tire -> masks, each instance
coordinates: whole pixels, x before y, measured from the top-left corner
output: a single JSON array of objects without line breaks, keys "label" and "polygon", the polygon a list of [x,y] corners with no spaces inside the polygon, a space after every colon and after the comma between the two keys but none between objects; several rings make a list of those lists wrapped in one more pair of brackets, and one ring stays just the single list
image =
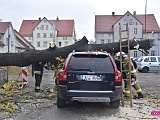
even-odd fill
[{"label": "tire", "polygon": [[142,72],[142,70],[137,70],[140,72]]},{"label": "tire", "polygon": [[110,102],[110,107],[115,108],[119,108],[120,104],[120,99],[119,99],[117,100],[116,100],[112,102]]},{"label": "tire", "polygon": [[144,67],[142,70],[143,73],[148,73],[149,72],[149,68],[148,67]]},{"label": "tire", "polygon": [[57,98],[57,106],[58,108],[62,108],[66,107],[66,100],[62,99],[58,97]]}]

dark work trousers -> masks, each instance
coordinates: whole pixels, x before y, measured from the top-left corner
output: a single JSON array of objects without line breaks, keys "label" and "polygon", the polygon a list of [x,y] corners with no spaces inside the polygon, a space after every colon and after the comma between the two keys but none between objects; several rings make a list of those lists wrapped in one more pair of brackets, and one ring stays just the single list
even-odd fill
[{"label": "dark work trousers", "polygon": [[42,79],[42,75],[40,74],[35,74],[35,87],[40,87],[40,86]]}]

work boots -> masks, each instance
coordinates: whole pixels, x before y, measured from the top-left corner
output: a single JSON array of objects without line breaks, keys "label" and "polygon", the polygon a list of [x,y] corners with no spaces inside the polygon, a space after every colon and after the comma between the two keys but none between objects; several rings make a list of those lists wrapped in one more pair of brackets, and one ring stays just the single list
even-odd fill
[{"label": "work boots", "polygon": [[138,98],[143,98],[144,97],[142,93],[143,92],[138,92],[137,95],[138,93]]},{"label": "work boots", "polygon": [[139,92],[137,93],[138,95],[139,96],[135,95],[134,94],[133,99],[137,99],[144,98],[143,94],[141,93],[143,92]]}]

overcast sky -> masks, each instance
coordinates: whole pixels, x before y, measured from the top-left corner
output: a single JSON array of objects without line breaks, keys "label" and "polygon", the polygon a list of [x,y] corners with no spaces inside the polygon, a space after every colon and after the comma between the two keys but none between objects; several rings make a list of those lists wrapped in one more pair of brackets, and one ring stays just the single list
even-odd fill
[{"label": "overcast sky", "polygon": [[[1,18],[3,22],[12,22],[13,27],[18,31],[23,20],[31,20],[45,17],[49,20],[52,19],[53,21],[58,15],[59,19],[74,19],[75,23],[75,28],[77,35],[77,39],[81,39],[84,35],[85,36],[89,39],[88,40],[94,39],[95,16],[96,15],[111,15],[113,11],[117,15],[123,15],[128,11],[132,13],[136,10],[136,14],[145,14],[145,6],[146,0],[1,0],[0,5],[0,20]],[[160,0],[147,0],[147,14],[154,14],[156,18],[159,25],[160,27]]]}]

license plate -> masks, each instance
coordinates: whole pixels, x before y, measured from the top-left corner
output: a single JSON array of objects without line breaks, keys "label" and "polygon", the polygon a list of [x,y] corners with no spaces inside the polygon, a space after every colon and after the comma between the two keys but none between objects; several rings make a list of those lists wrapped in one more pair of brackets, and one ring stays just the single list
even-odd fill
[{"label": "license plate", "polygon": [[101,81],[101,77],[96,75],[84,75],[82,76],[83,80],[90,81]]}]

